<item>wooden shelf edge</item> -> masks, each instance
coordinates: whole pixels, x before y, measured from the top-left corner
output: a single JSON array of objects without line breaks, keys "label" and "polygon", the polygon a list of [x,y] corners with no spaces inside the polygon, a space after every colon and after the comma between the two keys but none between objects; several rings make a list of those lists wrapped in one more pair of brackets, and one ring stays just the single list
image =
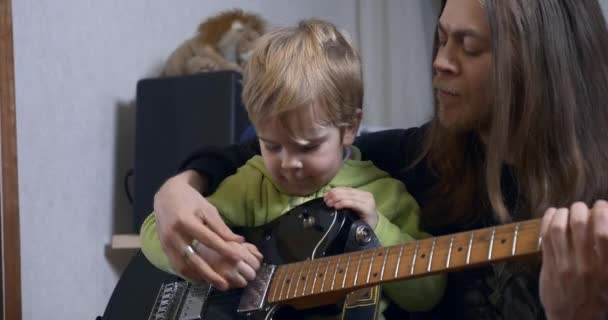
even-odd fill
[{"label": "wooden shelf edge", "polygon": [[112,236],[111,245],[111,249],[141,249],[141,241],[138,234],[117,234]]}]

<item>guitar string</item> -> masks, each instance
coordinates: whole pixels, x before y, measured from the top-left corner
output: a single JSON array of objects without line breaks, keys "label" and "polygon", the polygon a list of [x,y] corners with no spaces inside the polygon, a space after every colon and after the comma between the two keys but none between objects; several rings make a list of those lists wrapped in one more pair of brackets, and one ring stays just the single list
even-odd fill
[{"label": "guitar string", "polygon": [[[361,266],[369,268],[370,263],[374,256],[382,256],[369,253],[365,253],[361,259]],[[508,250],[508,255],[504,256],[496,256],[489,260],[484,256],[484,260],[475,259],[473,263],[488,261],[493,261],[508,258],[511,256],[510,247],[504,250]],[[436,257],[447,257],[447,253],[449,252],[449,248],[436,247],[433,256]],[[282,275],[286,275],[284,281],[296,278],[293,272],[284,272],[280,266],[274,276]],[[519,245],[529,248],[537,245],[537,241],[529,240],[518,241]],[[329,273],[336,269],[330,266],[336,263],[330,259],[325,259],[321,264],[321,270],[326,264],[330,264]],[[425,259],[431,255],[424,249],[419,249],[417,256],[421,259]],[[400,256],[398,253],[390,252],[387,259],[387,263],[391,263]],[[441,268],[446,270],[459,267],[466,266],[468,263],[455,264],[452,259],[452,266],[447,268]],[[467,252],[458,248],[452,251],[451,256],[453,257],[458,254],[463,254]],[[408,250],[404,250],[402,256],[409,257],[413,256],[414,250]],[[400,269],[411,267],[412,263],[409,262],[400,264]],[[422,261],[427,264],[428,264],[427,260],[418,260],[414,265],[423,265]],[[383,264],[380,261],[375,268],[373,263],[372,265],[372,269],[376,269]],[[496,253],[497,247],[495,246],[492,251]],[[489,247],[484,247],[484,251],[489,250]],[[355,258],[355,262],[358,263],[359,258]],[[301,266],[307,265],[304,261]],[[344,268],[343,263],[338,264]],[[291,273],[292,277],[287,276]],[[434,265],[440,262],[435,262]],[[508,244],[506,242],[503,246]]]},{"label": "guitar string", "polygon": [[[429,238],[417,240],[413,240],[403,244],[364,250],[364,257],[362,262],[366,262],[371,259],[371,253],[376,251],[381,248],[397,248],[403,246],[404,250],[401,256],[410,256],[415,251],[414,247],[417,241],[421,244],[428,244],[429,248],[419,249],[419,255],[426,254],[425,249],[429,249],[432,244],[432,240],[436,238],[436,245],[434,257],[450,250],[441,244],[446,241],[449,246],[450,239],[454,237],[453,245],[454,251],[460,252],[464,248],[468,248],[469,244],[469,235],[471,232],[466,233],[456,234],[452,236],[442,236],[434,238]],[[519,248],[524,244],[526,248],[530,245],[537,245],[538,240],[535,233],[531,234],[534,236],[531,240],[526,232],[532,230],[523,225],[519,227],[517,244]],[[503,231],[497,229],[495,236],[495,241],[502,245],[512,244],[513,234],[513,230],[507,230]],[[287,265],[297,265],[308,264],[314,261],[322,263],[327,263],[322,261],[328,261],[338,256],[328,256],[309,261],[305,261],[293,262],[288,264],[280,265],[277,272],[282,272]],[[491,230],[483,230],[488,232],[488,234],[483,234],[479,232],[475,233],[476,237],[473,244],[479,245],[481,243],[489,243],[490,240]],[[340,254],[343,256],[360,256],[362,251],[356,251],[352,253]],[[391,251],[389,257],[399,256],[399,252]],[[506,235],[509,236],[503,243],[501,237]],[[497,250],[495,245],[493,251]],[[357,257],[354,261],[358,261]],[[463,236],[460,238],[456,237]]]},{"label": "guitar string", "polygon": [[[469,243],[467,239],[458,239],[459,236],[467,237],[467,235],[474,232],[479,236],[488,236],[492,229],[486,228],[467,232],[463,232],[451,235],[436,237],[437,243],[441,238],[445,239],[449,242],[451,238],[454,238],[453,247],[458,248],[459,244],[468,247]],[[538,233],[538,225],[534,223],[521,223],[519,229],[518,242],[519,246],[524,245],[528,246],[537,244],[537,239],[526,239],[526,231],[533,229]],[[319,266],[330,266],[333,264],[332,259],[337,259],[336,256],[326,256],[308,262],[304,261],[289,263],[292,264],[300,264],[300,267],[290,273],[301,270],[306,265],[313,266],[312,263],[316,263]],[[372,260],[377,256],[384,256],[385,254],[376,255],[377,249],[385,249],[389,247],[378,247],[375,249],[370,249],[362,254],[359,252],[344,254],[341,256],[352,255],[357,255],[362,256],[361,261],[362,264]],[[242,295],[242,290],[232,290],[225,292],[215,289],[210,293],[209,298],[223,298]],[[417,242],[430,242],[432,238],[426,239],[414,240],[404,244],[391,246],[390,247],[398,247],[402,246],[406,249],[402,252],[402,256],[410,256],[414,251],[411,247]],[[510,236],[514,234],[514,230],[510,230],[502,226],[496,226],[495,238],[506,235]],[[283,281],[289,278],[282,272],[288,264],[279,265],[279,267],[274,275],[277,279],[280,273],[285,276]],[[443,247],[435,247],[434,257],[449,250]],[[314,278],[323,277],[320,283],[326,282],[328,272],[323,275],[318,276],[315,271]],[[394,259],[400,255],[394,251],[388,253],[388,259]],[[403,264],[399,269],[406,269],[411,265]],[[490,240],[477,237],[477,244],[480,240],[486,242]],[[315,291],[315,287],[311,287],[311,293]],[[341,267],[338,263],[333,269]],[[306,276],[302,281],[307,280]],[[369,268],[369,264],[364,265]],[[370,269],[374,269],[372,264]],[[462,251],[457,249],[453,251]],[[380,250],[381,253],[386,250]],[[423,251],[420,255],[425,254]],[[446,270],[450,268],[443,268]]]},{"label": "guitar string", "polygon": [[[325,273],[325,277],[321,274],[316,274],[312,276],[322,278],[321,283],[327,282],[328,274],[331,274],[333,269],[334,273],[338,269],[343,269],[343,266],[340,264],[335,267],[329,268],[329,272]],[[378,266],[372,265],[366,263],[363,267],[368,269],[374,271],[374,278],[378,278],[377,277]],[[403,270],[407,270],[407,268],[411,267],[411,264],[403,264],[399,269]],[[423,275],[430,272],[429,270],[422,272],[418,271],[414,272],[414,275]],[[522,240],[523,245],[536,245],[536,241],[526,241],[525,244]],[[284,276],[284,280],[295,279],[292,277],[288,274],[281,274]],[[403,275],[399,275],[399,273],[403,274],[403,272],[398,272],[398,277],[390,276],[390,278],[386,278],[387,280],[403,277]],[[435,271],[442,271],[452,269],[449,267],[443,267],[439,270],[435,267]],[[464,264],[460,265],[453,265],[452,268],[468,266],[465,262]],[[332,264],[332,260],[326,260],[328,261],[320,265],[323,266],[328,263],[328,264]],[[398,255],[389,254],[392,261]],[[478,260],[472,262],[474,263],[485,262],[486,260],[476,261]],[[314,288],[310,288],[311,292],[314,292],[316,289],[316,285]],[[419,263],[419,265],[424,265],[429,264],[425,261],[424,263]],[[437,250],[442,255],[445,250]],[[371,256],[367,255],[366,260],[368,259],[371,260]],[[487,260],[491,261],[498,260],[498,258],[493,260]],[[279,290],[277,287],[275,290]],[[327,291],[333,291],[332,289]],[[368,283],[369,281],[364,282]],[[440,254],[436,255],[437,256]],[[353,279],[354,281],[354,276]],[[300,280],[295,280],[298,281]],[[342,288],[337,288],[340,289]]]},{"label": "guitar string", "polygon": [[[311,287],[305,291],[310,291],[310,293],[290,295],[290,298],[299,298],[312,295],[318,294],[317,290],[317,286]],[[371,281],[357,281],[357,285],[363,285],[371,283],[375,283],[377,276],[377,267],[366,265],[364,266],[374,271],[374,280],[370,282]],[[401,271],[397,277],[392,276],[392,275],[384,278],[383,281],[378,282],[387,282],[393,279],[401,278],[405,280],[408,274],[404,275],[402,271]],[[324,275],[314,275],[312,276],[322,278],[321,282],[323,283],[328,281],[328,274],[332,274],[332,269],[335,271],[336,267],[328,269],[331,270],[323,276]],[[431,272],[429,271],[425,271],[421,272],[417,271],[412,275],[422,276]],[[342,287],[338,287],[334,289],[336,290],[330,288],[325,291],[325,293],[329,292],[336,291],[343,289]],[[409,264],[405,264],[400,267],[401,270],[406,270],[411,266]],[[439,271],[446,271],[450,269],[444,267]],[[283,278],[289,279],[289,275],[287,275]],[[484,261],[476,261],[472,263],[478,263]],[[462,264],[461,267],[467,266],[467,264]],[[270,291],[274,286],[269,286]],[[276,290],[281,290],[276,287],[273,288]],[[345,288],[351,287],[349,284]],[[537,242],[528,242],[534,244]],[[425,265],[426,261],[425,263],[420,265]],[[351,286],[355,288],[355,285]],[[347,274],[344,275],[346,278]],[[295,281],[300,281],[299,279]],[[278,299],[274,299],[275,301]],[[337,266],[340,267],[340,265]],[[434,270],[437,271],[437,269]]]},{"label": "guitar string", "polygon": [[[232,290],[225,292],[220,291],[216,289],[212,289],[215,290],[211,292],[207,299],[224,299],[232,297],[240,297],[242,294],[242,290]],[[298,294],[296,291],[292,297],[290,294],[290,298],[299,298],[311,295],[318,294],[315,291],[316,286],[312,287],[303,294]],[[338,291],[343,288],[338,287],[333,289],[333,290],[328,288],[325,293],[334,291]],[[331,270],[329,273],[325,273],[326,277],[320,276],[324,279],[319,281],[323,282],[327,281],[327,274],[331,274]],[[405,270],[410,266],[407,264],[404,264],[399,268]],[[395,279],[389,272],[386,279],[386,280]],[[360,285],[370,282],[362,281],[359,284]],[[395,257],[397,254],[393,255],[392,253],[389,253],[389,257],[391,256]],[[536,244],[532,240],[529,244]],[[303,281],[305,280],[298,279],[295,281]],[[268,295],[270,292],[271,286],[269,285],[269,290]],[[424,272],[421,274],[428,273],[429,272]],[[279,275],[275,273],[275,277]],[[325,264],[320,263],[321,266]],[[339,268],[339,265],[335,266]],[[435,252],[440,252],[439,250]],[[374,269],[372,265],[372,270]],[[350,287],[349,285],[345,287]]]}]

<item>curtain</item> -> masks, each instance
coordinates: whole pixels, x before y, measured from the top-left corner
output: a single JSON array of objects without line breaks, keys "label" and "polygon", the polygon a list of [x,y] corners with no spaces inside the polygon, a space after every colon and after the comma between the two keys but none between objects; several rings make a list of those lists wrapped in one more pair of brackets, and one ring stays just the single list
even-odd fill
[{"label": "curtain", "polygon": [[374,129],[389,127],[405,128],[418,125],[428,120],[432,110],[431,66],[432,60],[432,45],[440,4],[440,0],[357,0],[358,23],[357,40],[362,55],[365,91],[364,114],[363,127]]}]

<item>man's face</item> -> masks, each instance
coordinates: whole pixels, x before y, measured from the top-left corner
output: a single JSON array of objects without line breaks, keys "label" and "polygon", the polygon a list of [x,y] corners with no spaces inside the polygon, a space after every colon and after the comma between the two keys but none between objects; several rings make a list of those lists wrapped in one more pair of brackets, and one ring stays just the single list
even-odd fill
[{"label": "man's face", "polygon": [[433,83],[438,104],[437,113],[440,124],[446,128],[460,131],[473,129],[481,132],[490,126],[489,117],[493,99],[492,52],[489,25],[479,0],[448,0],[438,23],[438,51],[433,63],[434,74]]}]

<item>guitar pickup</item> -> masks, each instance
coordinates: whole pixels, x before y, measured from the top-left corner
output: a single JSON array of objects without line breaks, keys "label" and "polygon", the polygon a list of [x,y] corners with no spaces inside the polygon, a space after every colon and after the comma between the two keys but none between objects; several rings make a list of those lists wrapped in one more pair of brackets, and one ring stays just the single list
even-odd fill
[{"label": "guitar pickup", "polygon": [[148,320],[199,320],[206,299],[209,294],[211,286],[205,283],[197,284],[191,284],[185,281],[166,283],[161,286]]},{"label": "guitar pickup", "polygon": [[260,310],[264,307],[270,284],[276,266],[273,265],[263,264],[258,271],[256,277],[244,290],[242,294],[237,312],[244,313],[256,311]]},{"label": "guitar pickup", "polygon": [[211,285],[204,283],[199,284],[190,284],[190,287],[186,295],[184,296],[182,305],[180,309],[180,314],[178,320],[201,320],[201,314],[207,298],[211,289]]},{"label": "guitar pickup", "polygon": [[149,317],[148,320],[163,320],[174,319],[178,311],[179,305],[177,302],[180,301],[185,294],[188,288],[188,284],[185,282],[172,282],[174,283],[163,284],[160,289]]}]

